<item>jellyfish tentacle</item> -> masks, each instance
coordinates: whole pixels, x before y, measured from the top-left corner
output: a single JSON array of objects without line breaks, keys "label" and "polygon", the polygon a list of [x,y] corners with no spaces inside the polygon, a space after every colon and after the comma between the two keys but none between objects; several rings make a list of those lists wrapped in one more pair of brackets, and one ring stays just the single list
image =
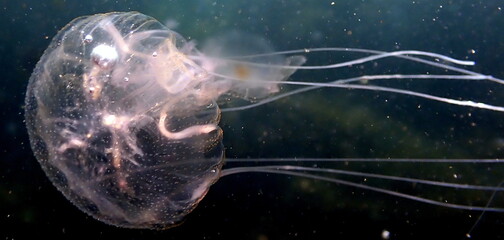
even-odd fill
[{"label": "jellyfish tentacle", "polygon": [[477,163],[500,164],[504,163],[504,159],[434,159],[426,158],[428,159],[420,158],[270,158],[266,159],[254,158],[235,158],[233,159],[227,159],[226,162],[229,163],[254,163],[259,162],[280,163],[284,163],[288,162],[292,163],[305,162],[327,162],[331,163],[342,162],[348,163],[363,162],[376,162],[381,163],[385,162],[390,163],[462,163],[460,164]]},{"label": "jellyfish tentacle", "polygon": [[[309,86],[266,98],[257,102],[242,106],[227,108],[223,108],[222,112],[238,111],[256,107],[290,96],[304,92],[311,91],[323,87],[352,89],[369,90],[395,93],[423,98],[455,105],[465,106],[495,111],[504,112],[504,107],[468,100],[459,100],[423,93],[403,89],[371,85],[353,84],[349,84],[347,83],[365,80],[390,79],[425,79],[429,78],[429,75],[404,75],[397,74],[393,75],[383,75],[363,76],[352,78],[337,80],[332,82],[324,83],[305,82],[297,81],[277,81],[278,84],[294,85]],[[483,76],[451,75],[432,75],[431,79],[446,79],[469,80],[474,80],[487,79]]]},{"label": "jellyfish tentacle", "polygon": [[257,170],[259,171],[271,169],[275,170],[294,171],[299,171],[336,174],[343,175],[356,176],[360,177],[381,179],[404,182],[437,186],[445,187],[449,188],[466,189],[474,190],[491,191],[504,191],[504,187],[499,187],[479,185],[465,184],[446,182],[422,179],[397,176],[363,172],[347,170],[325,168],[309,167],[289,165],[266,165],[268,166],[248,167],[239,167],[223,170],[223,176],[234,174],[236,172],[252,172]]},{"label": "jellyfish tentacle", "polygon": [[294,166],[285,165],[279,166],[238,167],[222,170],[222,176],[226,176],[238,173],[253,172],[279,174],[302,177],[311,179],[324,181],[372,191],[428,204],[451,208],[465,210],[499,212],[504,212],[504,208],[498,207],[489,207],[488,204],[484,206],[476,206],[445,202],[428,198],[400,192],[346,180],[344,180],[333,177],[322,176],[310,173],[310,171],[319,172],[328,172],[345,174],[366,177],[375,177],[380,179],[384,179],[411,182],[452,188],[457,189],[463,188],[466,189],[486,191],[504,191],[502,187],[498,186],[496,187],[473,185],[468,185],[442,182],[409,178],[405,178],[394,176],[389,176],[377,174],[362,173],[344,170],[324,169]]}]

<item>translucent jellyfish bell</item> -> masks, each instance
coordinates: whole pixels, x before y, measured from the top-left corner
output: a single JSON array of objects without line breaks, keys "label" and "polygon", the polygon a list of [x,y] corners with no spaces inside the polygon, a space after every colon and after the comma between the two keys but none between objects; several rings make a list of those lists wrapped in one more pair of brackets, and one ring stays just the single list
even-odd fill
[{"label": "translucent jellyfish bell", "polygon": [[[219,177],[246,172],[260,172],[305,177],[366,189],[421,202],[453,208],[485,211],[504,212],[503,207],[474,206],[461,203],[450,203],[368,185],[358,180],[352,181],[340,180],[338,176],[344,175],[455,189],[468,189],[484,193],[504,191],[501,186],[486,186],[456,183],[364,172],[314,167],[314,162],[327,163],[359,161],[445,163],[503,163],[499,160],[465,160],[365,159],[267,159],[268,165],[227,168],[223,170],[224,154],[222,131],[218,125],[222,113],[215,101],[226,93],[256,102],[226,109],[222,111],[239,111],[271,102],[280,98],[323,87],[370,90],[402,94],[455,105],[504,112],[504,107],[471,100],[455,99],[397,88],[368,84],[373,80],[426,79],[488,81],[503,85],[503,80],[473,72],[456,66],[475,64],[434,53],[418,51],[385,52],[373,50],[342,48],[319,48],[274,52],[265,41],[251,36],[235,33],[209,41],[201,54],[194,45],[149,16],[134,12],[99,14],[75,19],[56,35],[36,66],[28,84],[25,116],[31,144],[36,157],[52,183],[73,203],[83,211],[106,223],[122,227],[160,229],[175,226],[194,209]],[[379,60],[384,58],[397,58],[433,67],[447,74],[394,74],[362,76],[325,82],[288,81],[289,77],[297,70],[335,69]],[[365,54],[365,57],[327,65],[305,66],[306,57],[297,55],[311,52],[355,52]],[[302,86],[287,92],[280,92],[280,84]],[[257,161],[252,159],[233,160],[238,163]],[[293,165],[302,162],[310,165]]]},{"label": "translucent jellyfish bell", "polygon": [[202,82],[214,77],[185,57],[193,52],[192,44],[187,44],[178,34],[167,29],[153,18],[137,13],[111,13],[78,18],[70,23],[57,34],[37,65],[31,77],[26,96],[26,120],[33,150],[44,170],[55,186],[71,201],[83,211],[100,220],[114,225],[135,228],[165,228],[178,223],[205,195],[210,185],[218,179],[223,161],[222,130],[217,126],[221,113],[214,101],[214,96],[201,96],[200,90]]}]

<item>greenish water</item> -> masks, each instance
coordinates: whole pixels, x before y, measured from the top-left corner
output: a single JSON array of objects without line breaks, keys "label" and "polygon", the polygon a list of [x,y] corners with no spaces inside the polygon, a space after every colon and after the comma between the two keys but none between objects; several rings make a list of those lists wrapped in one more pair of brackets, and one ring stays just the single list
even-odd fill
[{"label": "greenish water", "polygon": [[[56,32],[74,17],[103,12],[136,10],[177,26],[173,29],[187,38],[201,42],[208,38],[236,29],[256,34],[270,40],[277,50],[332,46],[364,48],[388,51],[412,49],[442,53],[456,58],[476,61],[477,65],[467,69],[503,78],[504,37],[499,29],[504,23],[500,1],[471,2],[433,1],[266,1],[229,1],[49,1],[1,2],[0,61],[3,75],[0,96],[3,120],[0,169],[0,224],[0,236],[6,239],[25,239],[32,235],[62,239],[76,238],[171,239],[379,239],[383,230],[389,230],[393,239],[439,238],[462,239],[474,223],[479,213],[432,206],[354,188],[291,177],[260,174],[243,174],[224,178],[215,184],[200,205],[180,227],[165,231],[129,230],[107,226],[87,216],[69,203],[46,179],[30,149],[22,117],[25,88],[34,66]],[[502,157],[503,114],[440,103],[392,94],[341,89],[323,89],[287,98],[251,110],[222,114],[222,125],[227,158],[319,157],[324,158],[456,158],[473,159]],[[497,185],[502,179],[502,166],[475,164],[454,165],[446,164],[422,164],[360,163],[347,166],[343,164],[330,167],[449,181],[457,173],[461,181],[477,184]],[[495,84],[435,81],[404,81],[384,84],[456,98],[473,98],[497,105],[502,104],[502,87]],[[412,73],[437,73],[433,69],[392,59],[377,63],[334,71],[300,72],[293,76],[294,80],[325,81],[365,74]],[[375,185],[435,198],[457,200],[467,204],[474,202],[484,205],[491,192],[480,199],[476,195],[451,189],[433,188],[417,188],[376,181]],[[484,238],[497,239],[504,237],[503,214],[486,213],[472,234],[474,239]],[[352,55],[313,54],[308,57],[310,65],[348,59]],[[493,204],[502,206],[502,194]]]}]

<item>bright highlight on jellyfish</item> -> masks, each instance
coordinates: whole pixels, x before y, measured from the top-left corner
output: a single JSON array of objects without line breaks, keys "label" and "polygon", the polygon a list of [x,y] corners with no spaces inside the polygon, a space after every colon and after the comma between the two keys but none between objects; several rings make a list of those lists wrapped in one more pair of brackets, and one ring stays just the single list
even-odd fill
[{"label": "bright highlight on jellyfish", "polygon": [[[418,51],[385,52],[372,50],[341,48],[321,48],[276,52],[262,39],[237,33],[208,42],[202,54],[195,46],[151,17],[135,12],[101,14],[76,18],[56,35],[38,63],[30,79],[26,97],[26,121],[32,148],[43,169],[54,185],[81,210],[103,222],[121,227],[159,229],[174,227],[196,207],[208,190],[220,177],[243,172],[262,172],[304,177],[367,189],[426,203],[461,209],[504,212],[504,208],[488,206],[476,206],[444,202],[341,179],[337,176],[346,175],[477,191],[500,192],[504,190],[501,186],[482,186],[335,169],[295,165],[300,162],[334,163],[338,162],[367,161],[400,162],[501,163],[501,160],[425,160],[405,159],[401,160],[331,159],[269,159],[266,166],[237,167],[222,169],[224,162],[223,133],[218,125],[221,113],[217,101],[239,98],[252,101],[245,105],[224,109],[228,111],[243,110],[271,102],[284,97],[320,88],[347,88],[397,93],[457,105],[503,112],[504,107],[467,99],[455,99],[419,92],[369,84],[376,80],[429,79],[488,81],[503,84],[502,80],[467,70],[455,65],[474,65],[469,61],[457,60],[440,54]],[[445,70],[448,74],[395,74],[363,76],[324,82],[310,82],[288,81],[289,77],[297,71],[342,68],[379,60],[386,58],[398,58]],[[359,52],[367,56],[343,62],[319,66],[305,65],[308,54],[314,52]],[[287,92],[280,92],[282,84],[302,86]],[[256,160],[233,160],[228,162],[252,162]]]}]

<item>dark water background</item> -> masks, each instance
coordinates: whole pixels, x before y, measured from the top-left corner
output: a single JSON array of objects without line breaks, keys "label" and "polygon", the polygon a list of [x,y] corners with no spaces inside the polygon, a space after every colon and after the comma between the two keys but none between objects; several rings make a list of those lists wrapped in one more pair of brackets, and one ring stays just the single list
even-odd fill
[{"label": "dark water background", "polygon": [[[18,1],[2,0],[0,4],[0,73],[1,135],[0,144],[0,239],[31,239],[35,236],[45,239],[274,239],[380,239],[383,230],[391,231],[391,239],[464,239],[479,213],[432,206],[353,188],[290,177],[259,174],[247,174],[225,177],[215,184],[200,205],[180,227],[164,231],[130,230],[105,225],[80,212],[51,185],[32,154],[23,122],[24,95],[29,76],[40,56],[58,30],[75,17],[103,12],[136,10],[154,17],[163,22],[178,22],[175,30],[187,38],[200,41],[236,29],[256,34],[270,40],[277,50],[332,46],[363,48],[387,51],[413,49],[442,53],[456,58],[476,61],[475,71],[504,78],[504,11],[503,1],[412,1],[394,0],[354,1],[269,1],[202,1]],[[318,157],[330,158],[354,157],[363,158],[501,158],[503,153],[504,114],[455,106],[385,93],[325,89],[289,98],[249,111],[224,114],[222,121],[228,158]],[[449,179],[456,173],[469,183],[496,185],[502,180],[503,166],[477,164],[457,166],[417,164],[382,164],[355,164],[348,169],[353,169],[424,178]],[[495,84],[433,81],[403,82],[390,84],[451,97],[472,97],[498,105],[504,105],[502,87]],[[392,59],[339,71],[298,72],[293,79],[312,81],[324,81],[364,74],[437,72],[433,69]],[[504,239],[504,214],[487,213],[473,232],[473,239]],[[474,196],[451,189],[427,188],[422,193],[428,196],[453,198],[463,201]],[[309,64],[319,64],[351,58],[356,55],[317,54],[309,57]],[[390,187],[387,183],[377,182],[377,186]],[[502,194],[494,204],[502,203]]]}]

